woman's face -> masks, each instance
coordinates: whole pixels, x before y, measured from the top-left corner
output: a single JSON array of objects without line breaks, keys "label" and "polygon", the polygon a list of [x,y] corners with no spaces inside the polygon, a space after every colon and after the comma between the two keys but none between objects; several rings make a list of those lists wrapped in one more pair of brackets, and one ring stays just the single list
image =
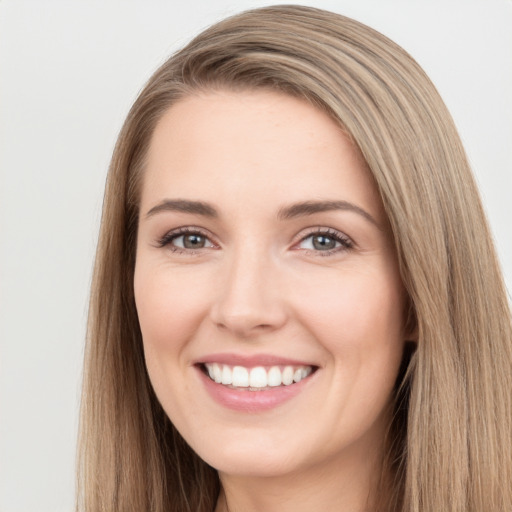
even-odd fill
[{"label": "woman's face", "polygon": [[304,101],[270,91],[204,93],[185,98],[170,108],[157,125],[149,150],[142,189],[135,275],[135,295],[148,371],[158,399],[181,435],[204,460],[227,475],[277,476],[370,457],[379,451],[389,419],[387,408],[400,364],[405,336],[403,329],[404,296],[389,228],[379,195],[359,152],[328,116]]}]

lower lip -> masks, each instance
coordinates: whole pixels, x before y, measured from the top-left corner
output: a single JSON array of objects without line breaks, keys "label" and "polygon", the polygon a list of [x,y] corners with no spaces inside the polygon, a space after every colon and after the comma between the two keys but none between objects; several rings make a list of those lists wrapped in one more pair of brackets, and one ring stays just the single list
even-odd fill
[{"label": "lower lip", "polygon": [[297,383],[286,386],[277,386],[274,388],[258,391],[252,391],[241,389],[234,389],[215,382],[208,377],[201,369],[197,368],[201,379],[207,391],[216,402],[225,407],[234,410],[242,412],[255,413],[272,409],[281,405],[301,393],[308,384],[314,374],[311,375]]}]

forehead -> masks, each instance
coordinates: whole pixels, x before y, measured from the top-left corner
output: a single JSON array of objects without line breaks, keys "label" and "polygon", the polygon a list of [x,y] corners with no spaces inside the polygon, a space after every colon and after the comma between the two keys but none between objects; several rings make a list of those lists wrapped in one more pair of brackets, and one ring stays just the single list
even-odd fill
[{"label": "forehead", "polygon": [[325,113],[303,100],[279,93],[266,91],[235,92],[219,91],[188,96],[169,108],[155,128],[148,152],[142,194],[142,203],[156,199],[163,195],[190,197],[226,202],[238,197],[242,200],[265,197],[265,202],[301,201],[311,199],[348,199],[344,195],[371,206],[376,214],[380,214],[380,199],[370,173],[362,156],[337,123]]}]

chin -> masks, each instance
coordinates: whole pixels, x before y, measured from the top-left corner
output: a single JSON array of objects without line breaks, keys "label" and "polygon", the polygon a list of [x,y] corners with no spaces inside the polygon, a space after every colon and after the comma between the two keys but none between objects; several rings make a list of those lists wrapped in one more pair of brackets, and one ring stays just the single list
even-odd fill
[{"label": "chin", "polygon": [[277,477],[291,473],[300,466],[301,462],[297,456],[298,451],[291,446],[285,450],[281,443],[268,443],[268,437],[265,443],[256,443],[252,440],[236,442],[216,442],[214,446],[200,446],[195,452],[207,463],[221,473],[243,477]]},{"label": "chin", "polygon": [[261,452],[250,457],[243,457],[237,454],[217,458],[209,464],[220,472],[218,473],[240,477],[261,478],[272,478],[284,476],[292,473],[299,468],[299,462],[287,457],[269,457]]}]

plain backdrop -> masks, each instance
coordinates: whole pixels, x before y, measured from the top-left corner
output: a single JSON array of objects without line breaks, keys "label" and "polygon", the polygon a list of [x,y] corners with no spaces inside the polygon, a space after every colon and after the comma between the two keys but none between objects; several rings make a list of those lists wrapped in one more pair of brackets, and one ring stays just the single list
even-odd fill
[{"label": "plain backdrop", "polygon": [[[116,136],[126,113],[145,81],[166,57],[211,23],[243,9],[273,3],[260,1],[196,0],[142,1],[0,0],[0,343],[0,512],[59,512],[73,509],[75,451],[83,348],[89,286],[106,172]],[[363,21],[397,41],[419,61],[437,86],[454,117],[480,185],[506,277],[508,289],[512,290],[512,8],[511,0],[361,0],[311,1],[309,5],[330,9]]]}]

